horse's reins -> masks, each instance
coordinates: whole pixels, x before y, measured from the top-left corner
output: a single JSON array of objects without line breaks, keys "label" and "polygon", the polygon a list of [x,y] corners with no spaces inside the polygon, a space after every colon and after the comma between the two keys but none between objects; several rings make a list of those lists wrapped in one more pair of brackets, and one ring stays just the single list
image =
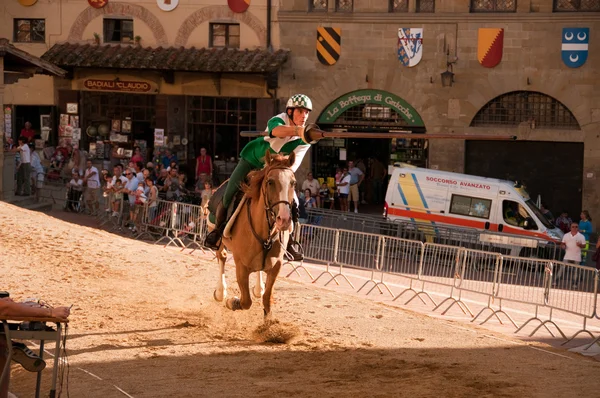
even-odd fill
[{"label": "horse's reins", "polygon": [[[262,239],[255,230],[252,223],[251,211],[250,204],[251,200],[247,199],[247,210],[250,228],[255,238],[261,243],[263,250],[262,270],[265,266],[266,257],[273,245],[274,239],[277,234],[274,230],[276,220],[271,221],[275,216],[273,209],[276,205],[283,203],[288,205],[291,210],[291,204],[289,201],[281,200],[271,204],[269,202],[266,193],[265,182],[268,182],[268,175],[272,170],[281,169],[291,169],[288,167],[279,166],[281,167],[272,167],[265,175],[261,190],[264,202],[265,216],[268,226],[268,230],[269,230],[267,239]],[[279,231],[280,236],[283,231]],[[281,235],[279,239],[281,243]]]}]

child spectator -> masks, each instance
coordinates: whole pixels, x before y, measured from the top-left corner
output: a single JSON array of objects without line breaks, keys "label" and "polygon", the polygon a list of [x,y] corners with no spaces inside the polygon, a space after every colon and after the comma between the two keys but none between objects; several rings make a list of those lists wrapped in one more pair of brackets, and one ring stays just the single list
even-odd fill
[{"label": "child spectator", "polygon": [[325,182],[321,185],[321,187],[319,191],[320,202],[323,208],[328,208],[333,209],[334,200],[329,188]]},{"label": "child spectator", "polygon": [[213,193],[212,188],[210,181],[205,181],[204,184],[204,189],[201,194],[201,206],[205,209],[207,209],[209,201],[212,196]]},{"label": "child spectator", "polygon": [[304,190],[304,207],[307,209],[313,208],[317,207],[315,198],[311,196],[311,190],[308,188]]},{"label": "child spectator", "polygon": [[120,212],[121,205],[123,198],[122,188],[124,187],[123,182],[121,179],[116,179],[113,185],[112,189],[114,193],[112,205],[113,212],[112,215],[114,217],[118,217]]},{"label": "child spectator", "polygon": [[79,210],[75,208],[75,204],[79,202],[83,191],[83,181],[81,177],[77,171],[72,173],[72,179],[67,184],[68,192],[66,210],[77,211]]}]

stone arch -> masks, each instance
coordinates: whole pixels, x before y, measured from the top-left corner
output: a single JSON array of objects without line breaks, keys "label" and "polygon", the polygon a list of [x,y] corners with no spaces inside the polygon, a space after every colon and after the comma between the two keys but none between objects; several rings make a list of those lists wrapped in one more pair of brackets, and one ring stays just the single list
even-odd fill
[{"label": "stone arch", "polygon": [[549,95],[536,91],[517,90],[519,91],[510,91],[495,97],[479,109],[471,121],[470,126],[475,127],[485,126],[490,127],[494,126],[499,127],[513,127],[517,126],[521,123],[534,121],[535,125],[542,128],[557,128],[575,130],[581,130],[580,125],[572,112],[561,102]]},{"label": "stone arch", "polygon": [[158,18],[146,8],[139,5],[128,3],[120,3],[111,1],[104,7],[97,9],[89,6],[80,13],[71,27],[68,38],[68,42],[78,41],[82,40],[83,33],[88,24],[94,19],[103,15],[117,15],[130,16],[141,20],[146,23],[151,30],[158,45],[164,47],[168,47],[168,39],[164,28]]},{"label": "stone arch", "polygon": [[228,6],[213,5],[201,8],[190,15],[182,24],[178,31],[174,45],[176,47],[185,47],[189,38],[196,27],[207,21],[218,19],[229,19],[238,21],[250,27],[258,36],[261,45],[266,46],[266,27],[259,19],[250,12],[238,13],[232,12]]}]

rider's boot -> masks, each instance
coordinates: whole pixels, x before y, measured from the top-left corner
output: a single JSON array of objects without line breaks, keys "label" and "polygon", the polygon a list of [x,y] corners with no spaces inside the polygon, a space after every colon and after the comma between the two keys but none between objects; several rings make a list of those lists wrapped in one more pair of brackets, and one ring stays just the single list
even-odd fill
[{"label": "rider's boot", "polygon": [[299,242],[294,239],[294,233],[296,232],[296,228],[298,228],[299,212],[298,206],[295,201],[292,201],[292,207],[291,207],[293,226],[294,224],[294,229],[289,237],[287,249],[286,250],[288,255],[292,261],[302,261],[304,258],[303,253],[303,249]]},{"label": "rider's boot", "polygon": [[215,217],[215,226],[214,230],[209,233],[206,237],[205,242],[205,246],[211,249],[215,250],[219,249],[223,232],[226,225],[225,221],[227,213],[227,208],[223,206],[222,201],[218,206],[216,210]]}]

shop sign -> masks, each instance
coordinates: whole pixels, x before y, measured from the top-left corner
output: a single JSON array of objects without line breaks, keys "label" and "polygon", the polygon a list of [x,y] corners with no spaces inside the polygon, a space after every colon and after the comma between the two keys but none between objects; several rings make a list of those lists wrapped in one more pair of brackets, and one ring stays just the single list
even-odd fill
[{"label": "shop sign", "polygon": [[133,81],[122,81],[108,80],[92,79],[88,79],[84,81],[84,87],[89,90],[119,91],[130,92],[149,92],[152,88],[150,83],[145,82]]},{"label": "shop sign", "polygon": [[334,123],[339,117],[343,113],[347,110],[355,106],[363,104],[372,104],[384,106],[394,110],[407,122],[409,126],[424,126],[423,122],[419,114],[414,108],[401,98],[389,92],[378,90],[358,90],[346,94],[336,99],[323,111],[318,120],[319,123]]}]

